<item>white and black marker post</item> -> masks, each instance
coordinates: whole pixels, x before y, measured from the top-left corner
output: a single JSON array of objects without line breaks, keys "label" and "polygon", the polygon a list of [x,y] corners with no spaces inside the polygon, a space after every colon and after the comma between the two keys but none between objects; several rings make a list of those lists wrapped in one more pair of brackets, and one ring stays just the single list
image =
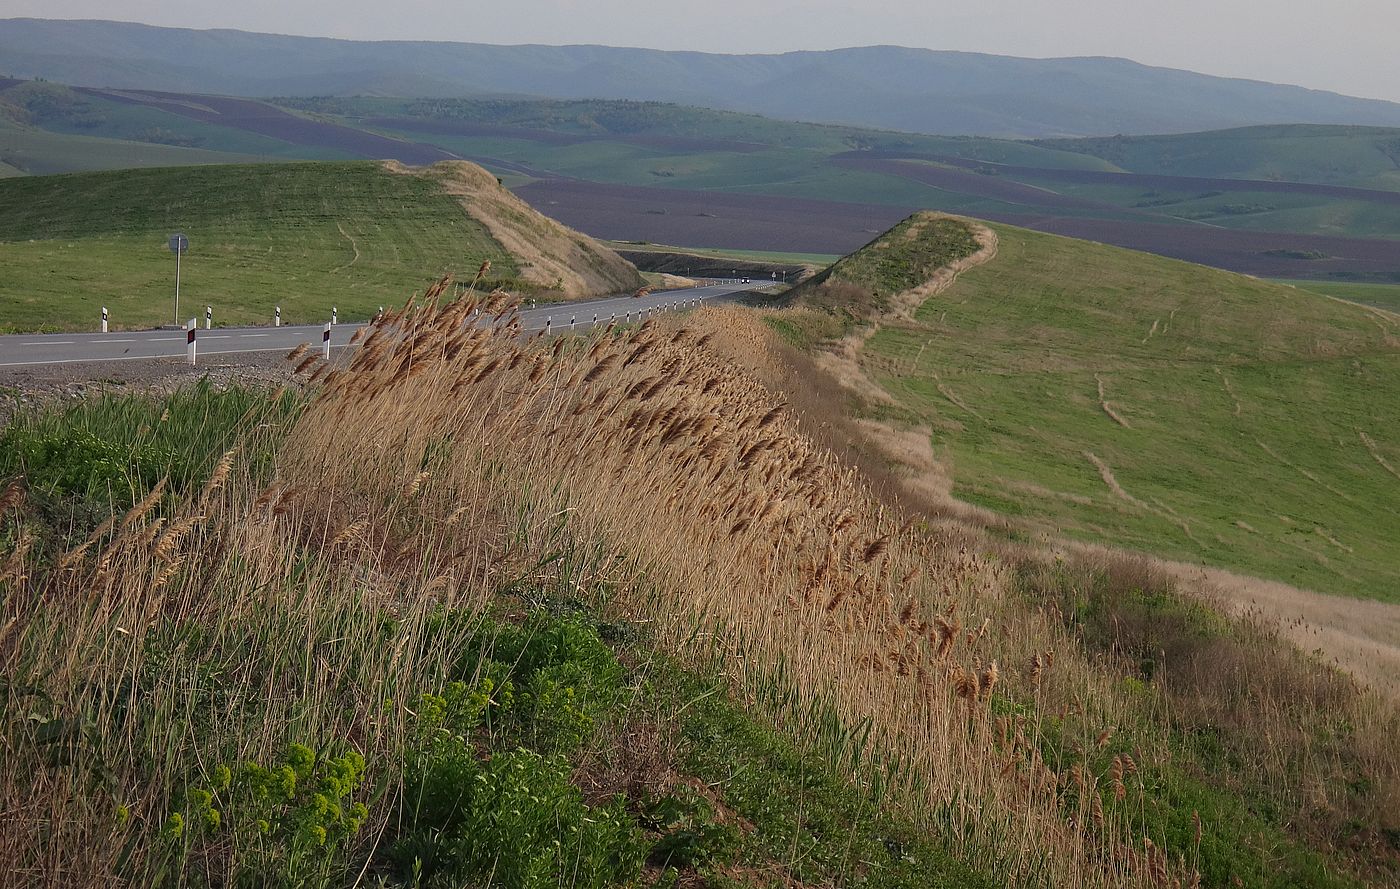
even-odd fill
[{"label": "white and black marker post", "polygon": [[280,305],[275,307],[274,326],[279,327],[281,326],[281,310]]},{"label": "white and black marker post", "polygon": [[576,316],[571,316],[569,326],[570,332],[574,329],[576,321]]},{"label": "white and black marker post", "polygon": [[333,305],[332,311],[332,315],[330,324],[334,325],[334,324],[338,323],[337,319],[338,313],[337,307]]},{"label": "white and black marker post", "polygon": [[211,329],[212,323],[212,306],[206,306],[205,321],[205,329],[207,330]]},{"label": "white and black marker post", "polygon": [[190,318],[186,325],[187,361],[192,366],[196,364],[196,359],[197,349],[196,338],[197,322],[195,318]]},{"label": "white and black marker post", "polygon": [[324,325],[322,335],[323,358],[329,360],[331,352],[331,333],[332,323],[328,323]]},{"label": "white and black marker post", "polygon": [[552,317],[548,315],[546,319],[545,330],[545,334],[548,335],[551,333],[552,321]]},{"label": "white and black marker post", "polygon": [[108,310],[106,306],[102,306],[101,331],[104,334],[108,332]]}]

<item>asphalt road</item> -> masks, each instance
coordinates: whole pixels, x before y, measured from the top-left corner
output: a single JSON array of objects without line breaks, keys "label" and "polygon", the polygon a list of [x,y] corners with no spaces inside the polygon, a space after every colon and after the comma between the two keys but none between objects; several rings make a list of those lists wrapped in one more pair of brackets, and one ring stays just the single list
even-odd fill
[{"label": "asphalt road", "polygon": [[[95,333],[0,336],[0,367],[21,367],[85,362],[118,361],[179,357],[186,354],[186,336],[183,330],[156,330]],[[554,303],[519,312],[526,332],[547,329],[553,332],[590,329],[594,323],[637,321],[654,312],[684,310],[761,287],[765,282],[714,285],[677,291],[656,292],[640,297],[625,295],[582,302]],[[286,351],[304,342],[320,345],[324,325],[275,327],[198,329],[197,336],[197,356],[202,357],[221,354]],[[332,329],[332,348],[344,347],[363,323],[340,323]]]}]

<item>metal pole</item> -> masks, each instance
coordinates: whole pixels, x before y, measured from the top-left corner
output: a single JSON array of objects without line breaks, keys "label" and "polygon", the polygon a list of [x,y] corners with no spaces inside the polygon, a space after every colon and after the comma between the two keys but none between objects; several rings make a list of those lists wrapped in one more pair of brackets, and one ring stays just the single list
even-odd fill
[{"label": "metal pole", "polygon": [[178,305],[180,286],[180,258],[181,252],[177,245],[177,249],[175,250],[176,258],[176,275],[174,301],[174,323],[178,324],[179,312]]}]

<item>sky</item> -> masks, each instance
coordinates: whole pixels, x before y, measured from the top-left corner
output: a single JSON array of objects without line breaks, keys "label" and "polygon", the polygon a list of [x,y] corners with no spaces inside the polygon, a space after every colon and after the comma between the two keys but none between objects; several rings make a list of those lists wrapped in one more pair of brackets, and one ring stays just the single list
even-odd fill
[{"label": "sky", "polygon": [[724,52],[773,52],[882,44],[1038,57],[1105,55],[1216,75],[1246,77],[1400,102],[1400,4],[1392,0],[1333,0],[1307,3],[1270,0],[879,0],[852,2],[773,0],[403,0],[71,0],[0,0],[0,16],[109,19],[178,27],[223,28],[357,39],[430,39],[492,43],[599,44]]}]

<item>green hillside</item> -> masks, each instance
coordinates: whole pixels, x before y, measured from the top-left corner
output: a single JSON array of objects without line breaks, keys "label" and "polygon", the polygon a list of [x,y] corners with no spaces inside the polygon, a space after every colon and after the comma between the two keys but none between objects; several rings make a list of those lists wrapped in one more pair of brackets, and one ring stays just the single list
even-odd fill
[{"label": "green hillside", "polygon": [[[0,315],[10,330],[91,329],[105,304],[117,326],[137,327],[171,322],[174,264],[166,239],[175,230],[186,233],[191,247],[182,264],[182,316],[192,315],[207,303],[221,323],[269,323],[278,304],[286,322],[321,320],[337,305],[342,319],[362,318],[447,274],[470,280],[484,260],[492,264],[485,284],[550,294],[559,285],[570,296],[623,290],[640,284],[635,271],[610,251],[529,210],[481,170],[465,163],[410,171],[367,161],[188,167],[4,179],[0,184]],[[526,257],[508,252],[492,233],[510,230],[532,252]],[[565,264],[581,271],[559,272]]]},{"label": "green hillside", "polygon": [[174,263],[166,242],[171,231],[187,233],[191,247],[182,264],[182,315],[210,303],[223,323],[271,323],[274,305],[282,305],[284,322],[327,319],[334,304],[345,319],[372,315],[380,303],[398,301],[442,273],[472,274],[483,260],[491,260],[495,277],[510,278],[515,269],[512,259],[456,201],[423,178],[391,174],[373,162],[192,167],[10,179],[0,182],[0,266],[0,314],[13,329],[90,328],[105,304],[119,326],[148,326],[171,321]]},{"label": "green hillside", "polygon": [[953,476],[953,496],[1059,534],[1242,571],[1319,590],[1397,601],[1400,584],[1400,404],[1400,316],[1300,290],[1129,251],[1002,226],[992,226],[1000,240],[998,255],[922,305],[911,322],[884,323],[860,356],[869,373],[895,398],[894,416],[930,430],[935,451]]},{"label": "green hillside", "polygon": [[1103,138],[1040,141],[1033,144],[1058,151],[1079,152],[1135,173],[1308,182],[1394,190],[1400,189],[1400,129],[1386,128],[1296,125],[1257,127],[1177,135],[1151,136],[1118,136]]}]

